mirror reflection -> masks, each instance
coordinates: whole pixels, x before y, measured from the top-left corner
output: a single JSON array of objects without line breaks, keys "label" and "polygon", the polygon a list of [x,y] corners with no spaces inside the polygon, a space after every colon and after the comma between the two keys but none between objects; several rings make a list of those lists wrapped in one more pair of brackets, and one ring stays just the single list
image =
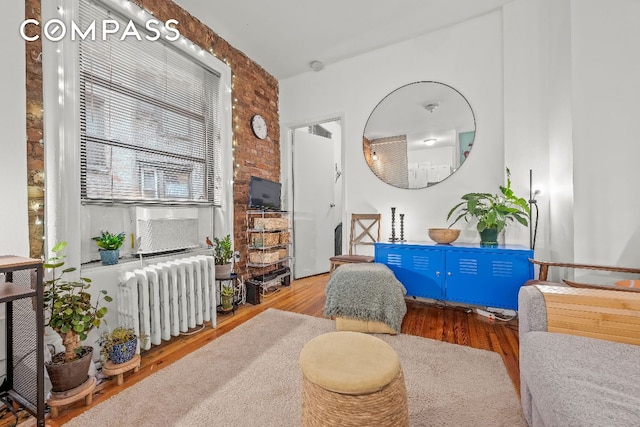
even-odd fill
[{"label": "mirror reflection", "polygon": [[396,89],[380,101],[371,114],[366,124],[363,136],[363,151],[367,163],[375,175],[385,182],[398,188],[411,189],[423,188],[437,184],[455,172],[466,159],[470,152],[475,138],[475,120],[473,112],[469,104],[462,94],[450,86],[438,82],[424,81],[409,84]]}]

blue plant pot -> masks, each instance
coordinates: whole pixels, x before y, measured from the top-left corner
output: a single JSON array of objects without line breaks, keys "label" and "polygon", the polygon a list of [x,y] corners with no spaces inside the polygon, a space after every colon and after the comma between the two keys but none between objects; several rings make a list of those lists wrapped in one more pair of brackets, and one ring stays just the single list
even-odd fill
[{"label": "blue plant pot", "polygon": [[99,253],[100,251],[101,260],[103,265],[113,265],[118,263],[119,255],[119,249],[115,249],[117,250],[100,250]]},{"label": "blue plant pot", "polygon": [[109,359],[112,363],[117,364],[125,363],[133,358],[136,352],[137,344],[137,338],[135,338],[125,343],[113,346],[108,352]]}]

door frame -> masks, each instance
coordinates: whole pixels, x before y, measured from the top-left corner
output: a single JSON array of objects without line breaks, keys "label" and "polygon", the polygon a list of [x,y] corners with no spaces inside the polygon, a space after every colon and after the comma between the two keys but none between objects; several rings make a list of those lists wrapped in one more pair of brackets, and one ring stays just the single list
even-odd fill
[{"label": "door frame", "polygon": [[[340,183],[342,195],[340,202],[342,207],[341,218],[342,223],[345,224],[346,218],[345,202],[347,198],[346,191],[346,174],[344,173],[345,157],[345,117],[344,113],[338,113],[334,114],[329,114],[311,119],[288,123],[281,125],[281,148],[280,152],[281,168],[281,177],[283,192],[282,196],[283,210],[291,211],[291,220],[293,225],[295,216],[293,198],[293,190],[294,186],[293,179],[293,138],[294,130],[301,127],[309,126],[336,121],[340,122],[341,133],[340,160],[339,168],[341,172]],[[293,243],[291,272],[295,271],[296,253],[296,248]],[[296,231],[294,226],[292,231],[293,235],[292,242],[295,242],[295,235]]]}]

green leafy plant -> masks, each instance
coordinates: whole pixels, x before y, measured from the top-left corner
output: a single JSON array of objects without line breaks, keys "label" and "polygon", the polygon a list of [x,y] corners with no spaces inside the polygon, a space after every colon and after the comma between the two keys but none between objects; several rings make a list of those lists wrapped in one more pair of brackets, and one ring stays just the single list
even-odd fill
[{"label": "green leafy plant", "polygon": [[523,198],[516,196],[511,188],[510,170],[506,167],[507,181],[507,186],[500,186],[500,193],[496,194],[484,193],[469,193],[462,196],[463,201],[459,203],[450,210],[447,216],[448,221],[454,214],[458,214],[454,221],[448,226],[451,227],[463,218],[468,222],[472,219],[477,219],[477,229],[480,233],[488,229],[496,229],[499,234],[507,225],[510,222],[516,221],[521,224],[527,226],[530,215],[530,209],[527,201]]},{"label": "green leafy plant", "polygon": [[226,311],[232,309],[233,305],[233,301],[234,291],[233,285],[223,285],[221,288],[221,295],[220,300],[222,309]]},{"label": "green leafy plant", "polygon": [[233,296],[234,292],[233,286],[229,285],[223,285],[221,288],[221,295],[224,296]]},{"label": "green leafy plant", "polygon": [[101,231],[101,235],[92,238],[92,240],[96,241],[97,246],[105,250],[116,250],[120,248],[124,242],[125,236],[124,232],[117,234],[112,234],[107,231]]},{"label": "green leafy plant", "polygon": [[63,269],[65,256],[62,252],[66,247],[66,242],[59,242],[50,250],[54,255],[47,260],[43,265],[45,269],[51,270],[51,278],[44,282],[44,303],[45,315],[49,315],[47,324],[62,338],[65,349],[64,362],[73,361],[81,350],[80,341],[84,341],[92,329],[100,326],[102,320],[107,312],[107,307],[102,306],[103,302],[111,302],[112,299],[105,290],[101,290],[94,305],[91,301],[91,294],[87,291],[90,287],[91,282],[89,278],[81,278],[77,281],[64,279],[68,274],[73,272],[77,269],[72,267]]},{"label": "green leafy plant", "polygon": [[217,237],[214,238],[214,253],[215,265],[224,265],[229,263],[233,257],[232,244],[230,235],[226,235],[221,239]]}]

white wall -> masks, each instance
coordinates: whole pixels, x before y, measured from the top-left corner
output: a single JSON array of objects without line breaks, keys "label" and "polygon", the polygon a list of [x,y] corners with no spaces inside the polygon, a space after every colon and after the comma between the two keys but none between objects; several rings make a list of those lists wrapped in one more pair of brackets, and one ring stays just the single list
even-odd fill
[{"label": "white wall", "polygon": [[640,26],[640,3],[636,0],[571,0],[572,26],[572,60],[574,167],[575,195],[575,257],[579,261],[637,267],[640,259],[640,169],[637,164],[640,157],[639,123],[640,113]]},{"label": "white wall", "polygon": [[[355,211],[380,211],[383,215],[383,237],[390,235],[390,206],[406,214],[406,229],[409,240],[426,240],[426,228],[446,225],[445,214],[461,195],[470,191],[494,191],[502,183],[504,166],[511,168],[514,191],[526,199],[529,191],[529,170],[533,171],[533,189],[542,189],[536,258],[616,265],[637,265],[640,253],[640,199],[637,195],[640,170],[636,165],[640,152],[635,125],[640,114],[640,60],[636,52],[640,51],[640,3],[633,0],[515,0],[496,12],[329,66],[320,73],[308,73],[280,81],[281,121],[285,124],[341,111],[345,118],[344,170],[346,199],[344,217]],[[435,80],[452,85],[467,97],[477,117],[477,136],[469,160],[450,178],[434,187],[420,190],[400,190],[382,183],[368,170],[361,151],[361,133],[370,111],[384,95],[404,84],[421,80]],[[529,230],[518,226],[508,228],[505,237],[508,243],[529,244]],[[478,241],[472,228],[461,235],[461,241]]]},{"label": "white wall", "polygon": [[[284,131],[290,124],[310,122],[330,114],[344,116],[344,156],[345,202],[343,222],[347,224],[349,215],[354,212],[379,212],[383,214],[382,233],[384,240],[390,235],[391,227],[390,207],[397,207],[397,213],[405,213],[405,238],[416,241],[428,241],[427,228],[447,226],[446,215],[462,194],[472,191],[496,191],[504,178],[502,63],[502,14],[498,11],[430,34],[333,64],[318,73],[310,72],[280,81],[280,118]],[[477,131],[474,147],[468,159],[454,175],[436,186],[417,190],[403,190],[388,185],[376,178],[367,166],[362,151],[362,133],[370,113],[382,98],[398,87],[415,81],[438,81],[454,87],[467,98],[476,115]],[[460,237],[466,241],[478,241],[477,231],[472,227]],[[283,156],[283,171],[290,170],[289,159]],[[520,180],[528,180],[528,171],[518,171]],[[286,137],[282,142],[282,149],[290,151]],[[349,240],[345,233],[343,242]],[[528,239],[520,243],[528,244]]]},{"label": "white wall", "polygon": [[[574,260],[574,178],[571,63],[571,13],[569,0],[521,0],[512,2],[504,6],[504,29],[505,141],[506,163],[514,168],[533,171],[533,189],[540,189],[543,193],[537,198],[540,215],[535,258],[569,261]],[[528,194],[528,187],[515,187],[519,193]]]},{"label": "white wall", "polygon": [[543,192],[539,205],[542,211],[536,258],[627,266],[637,265],[640,253],[640,200],[636,197],[640,171],[635,164],[640,152],[635,125],[639,116],[640,83],[637,77],[640,71],[640,30],[636,24],[640,14],[640,3],[632,0],[520,0],[504,5],[505,154],[507,164],[534,170],[534,187],[541,187]]},{"label": "white wall", "polygon": [[24,19],[24,2],[13,1],[3,5],[3,16],[0,31],[2,38],[2,56],[4,65],[2,68],[0,82],[0,129],[2,129],[2,141],[0,145],[0,155],[2,162],[0,169],[0,198],[3,202],[3,207],[0,211],[0,255],[12,254],[22,256],[29,256],[27,190],[26,133],[25,51],[25,43],[21,38],[18,31],[20,24]]}]

